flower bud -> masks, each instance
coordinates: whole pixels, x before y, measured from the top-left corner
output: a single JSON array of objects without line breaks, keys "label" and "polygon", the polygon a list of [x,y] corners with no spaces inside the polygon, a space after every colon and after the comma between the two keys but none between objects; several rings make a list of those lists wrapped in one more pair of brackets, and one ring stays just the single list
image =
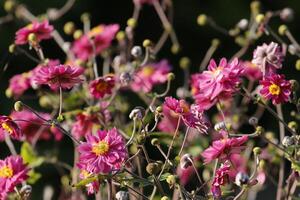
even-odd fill
[{"label": "flower bud", "polygon": [[16,5],[16,2],[13,0],[6,0],[4,3],[4,10],[7,12],[12,12]]},{"label": "flower bud", "polygon": [[258,119],[255,117],[250,117],[248,121],[249,124],[253,126],[257,126],[258,122]]},{"label": "flower bud", "polygon": [[135,57],[136,58],[141,57],[143,53],[142,50],[143,49],[139,46],[134,46],[131,50],[131,55]]},{"label": "flower bud", "polygon": [[261,148],[259,147],[255,147],[253,148],[253,152],[256,156],[257,155],[261,154]]},{"label": "flower bud", "polygon": [[14,53],[16,45],[15,44],[11,44],[9,47],[9,53]]},{"label": "flower bud", "polygon": [[166,179],[166,182],[170,185],[168,186],[172,186],[170,187],[174,186],[175,183],[176,185],[176,176],[172,175],[169,175]]},{"label": "flower bud", "polygon": [[259,1],[253,1],[253,3],[252,1],[250,5],[251,11],[254,15],[257,15],[258,14],[260,10],[261,4]]},{"label": "flower bud", "polygon": [[70,35],[72,35],[73,34],[75,30],[75,26],[74,22],[69,22],[65,23],[65,24],[63,28],[63,29],[65,33],[65,34]]},{"label": "flower bud", "polygon": [[280,25],[278,29],[278,33],[283,36],[284,34],[285,36],[285,34],[288,29],[289,28],[285,25]]},{"label": "flower bud", "polygon": [[26,185],[22,186],[22,187],[19,192],[22,199],[24,199],[24,200],[28,199],[32,192],[32,187],[29,185]]},{"label": "flower bud", "polygon": [[174,80],[175,78],[175,77],[174,73],[168,73],[167,76],[168,80]]},{"label": "flower bud", "polygon": [[77,30],[73,33],[73,37],[75,40],[80,38],[83,34],[83,31],[79,29]]},{"label": "flower bud", "polygon": [[148,174],[153,175],[159,173],[159,167],[157,163],[150,163],[146,166],[146,170]]},{"label": "flower bud", "polygon": [[220,44],[220,40],[217,38],[215,38],[211,41],[211,45],[214,47],[218,47]]},{"label": "flower bud", "polygon": [[16,103],[15,101],[14,107],[15,111],[19,112],[23,110],[23,105],[21,101],[17,101]]},{"label": "flower bud", "polygon": [[116,38],[119,42],[124,40],[126,35],[125,36],[125,32],[124,31],[120,31],[116,34]]},{"label": "flower bud", "polygon": [[160,199],[163,200],[170,200],[170,198],[166,196],[164,196]]},{"label": "flower bud", "polygon": [[160,144],[159,140],[157,138],[153,138],[151,141],[151,144],[154,146],[156,146]]},{"label": "flower bud", "polygon": [[298,71],[300,71],[300,60],[299,58],[296,62],[296,65],[295,66]]},{"label": "flower bud", "polygon": [[137,106],[139,107],[134,108],[129,115],[129,118],[132,119],[137,119],[141,120],[143,118],[145,110],[143,107]]},{"label": "flower bud", "polygon": [[7,90],[6,88],[5,94],[7,98],[11,98],[13,95],[12,91],[9,87]]},{"label": "flower bud", "polygon": [[265,17],[263,14],[259,14],[255,17],[255,21],[259,24],[263,22]]},{"label": "flower bud", "polygon": [[297,91],[299,88],[299,84],[297,80],[290,80],[291,85],[291,89],[294,91]]},{"label": "flower bud", "polygon": [[281,10],[280,14],[280,18],[284,21],[288,22],[293,20],[294,16],[294,11],[290,8],[285,8]]},{"label": "flower bud", "polygon": [[84,23],[90,20],[90,16],[91,17],[89,13],[86,12],[84,13],[80,16],[80,20]]},{"label": "flower bud", "polygon": [[249,177],[246,173],[240,172],[238,172],[235,178],[235,184],[241,187],[241,186],[246,185],[249,183]]},{"label": "flower bud", "polygon": [[180,165],[182,169],[186,169],[190,166],[192,166],[192,162],[191,161],[193,160],[191,155],[189,154],[185,154],[181,157],[180,161]]},{"label": "flower bud", "polygon": [[298,129],[298,125],[296,121],[292,121],[288,123],[288,127],[292,129],[293,130],[297,130]]},{"label": "flower bud", "polygon": [[127,86],[132,81],[132,77],[130,73],[128,72],[122,72],[120,75],[120,80],[121,84]]},{"label": "flower bud", "polygon": [[180,50],[180,46],[177,44],[173,44],[171,47],[171,51],[173,54],[177,54]]},{"label": "flower bud", "polygon": [[248,25],[249,24],[247,19],[241,19],[237,24],[236,26],[240,29],[243,30],[247,29]]},{"label": "flower bud", "polygon": [[156,106],[156,112],[158,113],[162,113],[163,109],[162,106],[158,106],[157,108]]},{"label": "flower bud", "polygon": [[137,24],[137,21],[133,18],[129,18],[127,21],[127,25],[130,27],[135,28]]},{"label": "flower bud", "polygon": [[125,191],[118,191],[115,196],[116,200],[129,200],[129,193]]},{"label": "flower bud", "polygon": [[190,66],[190,62],[191,63],[189,58],[187,57],[182,57],[179,62],[179,67],[180,65],[181,69],[186,69]]},{"label": "flower bud", "polygon": [[144,144],[146,140],[146,137],[144,133],[141,134],[136,136],[136,140],[139,145]]},{"label": "flower bud", "polygon": [[264,128],[261,126],[257,126],[256,129],[255,134],[256,132],[257,137],[258,136],[264,133]]},{"label": "flower bud", "polygon": [[64,117],[61,113],[57,118],[57,121],[60,122],[64,121]]},{"label": "flower bud", "polygon": [[294,138],[289,136],[285,136],[282,141],[282,145],[285,147],[288,147],[295,144],[295,139]]},{"label": "flower bud", "polygon": [[207,24],[207,16],[204,14],[202,14],[198,16],[197,21],[197,22],[199,26],[203,26]]},{"label": "flower bud", "polygon": [[151,40],[147,39],[146,38],[143,42],[143,47],[146,47],[144,48],[152,46],[152,44]]}]

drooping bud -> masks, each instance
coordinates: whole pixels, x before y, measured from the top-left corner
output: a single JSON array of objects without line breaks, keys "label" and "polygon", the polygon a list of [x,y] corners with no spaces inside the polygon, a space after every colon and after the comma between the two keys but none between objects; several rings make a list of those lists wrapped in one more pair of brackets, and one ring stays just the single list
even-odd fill
[{"label": "drooping bud", "polygon": [[257,126],[258,122],[258,119],[255,117],[250,117],[248,121],[249,124],[253,126]]},{"label": "drooping bud", "polygon": [[263,14],[259,14],[255,17],[255,21],[259,24],[263,22],[265,17]]},{"label": "drooping bud", "polygon": [[256,156],[257,155],[261,154],[261,148],[259,147],[255,147],[253,148],[253,152]]},{"label": "drooping bud", "polygon": [[143,47],[146,47],[144,48],[152,46],[152,44],[151,40],[147,39],[146,38],[143,42]]},{"label": "drooping bud", "polygon": [[176,176],[172,175],[170,175],[166,178],[166,182],[170,185],[168,186],[173,187],[176,183]]},{"label": "drooping bud", "polygon": [[126,191],[118,191],[115,196],[116,200],[129,200],[129,193]]},{"label": "drooping bud", "polygon": [[77,30],[73,33],[73,37],[75,40],[80,38],[83,34],[83,31],[79,29]]},{"label": "drooping bud", "polygon": [[127,25],[132,28],[135,28],[137,24],[137,21],[133,18],[129,18],[127,21]]},{"label": "drooping bud", "polygon": [[168,80],[174,80],[175,78],[175,77],[174,73],[168,73],[167,76]]},{"label": "drooping bud", "polygon": [[132,119],[137,119],[141,120],[144,116],[145,110],[143,107],[137,106],[139,107],[134,108],[129,115],[129,118]]},{"label": "drooping bud", "polygon": [[284,21],[288,22],[293,20],[294,16],[294,11],[290,8],[285,8],[281,10],[280,14],[280,18]]},{"label": "drooping bud", "polygon": [[143,52],[142,53],[142,48],[139,46],[134,46],[131,50],[131,55],[135,57],[136,58],[138,58],[142,56]]},{"label": "drooping bud", "polygon": [[283,36],[284,34],[285,36],[285,34],[288,29],[288,27],[287,26],[283,24],[284,25],[280,25],[278,29],[278,33]]},{"label": "drooping bud", "polygon": [[160,199],[163,200],[170,200],[170,198],[166,196],[164,196]]},{"label": "drooping bud", "polygon": [[75,26],[74,22],[68,22],[66,23],[65,24],[63,29],[65,33],[65,34],[70,35],[72,35],[73,34],[75,30]]},{"label": "drooping bud", "polygon": [[197,19],[197,22],[199,26],[203,26],[207,24],[207,16],[204,14],[200,14]]},{"label": "drooping bud", "polygon": [[23,110],[23,105],[21,101],[17,101],[16,103],[15,101],[14,107],[15,111],[19,112]]},{"label": "drooping bud", "polygon": [[246,185],[249,183],[249,177],[246,173],[240,172],[238,172],[235,178],[235,184],[241,187],[241,186]]},{"label": "drooping bud", "polygon": [[128,72],[122,72],[120,75],[120,81],[122,85],[127,86],[132,81],[132,77],[130,73]]},{"label": "drooping bud", "polygon": [[156,146],[160,144],[159,140],[157,138],[153,138],[151,141],[151,144],[154,146]]},{"label": "drooping bud", "polygon": [[285,136],[282,141],[282,144],[284,147],[288,147],[295,144],[295,142],[294,138],[289,136]]},{"label": "drooping bud", "polygon": [[190,63],[191,63],[189,58],[187,57],[182,57],[179,62],[179,66],[183,69],[187,69],[190,65]]},{"label": "drooping bud", "polygon": [[180,161],[180,165],[182,169],[186,169],[190,166],[192,166],[192,162],[191,161],[193,160],[191,155],[189,154],[185,154],[181,157]]},{"label": "drooping bud", "polygon": [[153,175],[159,173],[159,169],[160,169],[157,163],[150,163],[146,166],[146,170],[148,174]]},{"label": "drooping bud", "polygon": [[247,29],[248,25],[248,20],[246,19],[241,19],[237,24],[236,26],[240,29],[243,30]]}]

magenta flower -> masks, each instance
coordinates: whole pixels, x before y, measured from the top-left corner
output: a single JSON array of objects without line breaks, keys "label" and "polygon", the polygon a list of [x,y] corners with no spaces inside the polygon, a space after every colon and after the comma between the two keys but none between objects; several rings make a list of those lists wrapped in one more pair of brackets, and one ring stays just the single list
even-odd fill
[{"label": "magenta flower", "polygon": [[13,121],[13,119],[7,116],[2,116],[4,115],[0,116],[0,140],[2,140],[6,137],[5,136],[6,133],[14,139],[18,140],[22,139],[23,134],[21,130],[17,124]]},{"label": "magenta flower", "polygon": [[158,124],[158,129],[161,131],[169,133],[174,133],[175,130],[177,125],[178,118],[179,116],[175,113],[165,104],[162,105],[163,110],[162,115],[163,113],[163,117]]},{"label": "magenta flower", "polygon": [[220,167],[220,168],[216,170],[215,175],[213,179],[212,186],[211,190],[214,197],[216,198],[220,198],[221,196],[221,186],[224,186],[227,182],[228,184],[229,178],[230,166],[229,161],[225,161]]},{"label": "magenta flower", "polygon": [[93,28],[88,34],[82,36],[73,43],[72,50],[76,56],[78,58],[82,60],[87,60],[93,56],[94,52],[94,50],[93,46],[94,44],[95,50],[95,54],[99,54],[100,53],[104,50],[109,47],[116,34],[119,29],[119,24],[103,25],[103,24]]},{"label": "magenta flower", "polygon": [[41,22],[34,22],[20,29],[16,32],[15,43],[18,45],[22,45],[27,43],[28,41],[28,37],[31,33],[35,34],[36,38],[38,41],[39,42],[42,40],[49,39],[51,38],[51,34],[54,29],[53,26],[49,25],[49,23],[48,21],[45,21]]},{"label": "magenta flower", "polygon": [[132,90],[136,92],[141,92],[139,91],[146,92],[150,92],[155,85],[161,84],[166,82],[167,80],[167,74],[170,72],[171,68],[167,60],[161,60],[160,62],[156,63],[151,63],[140,67],[134,76],[134,79],[131,85]]},{"label": "magenta flower", "polygon": [[82,82],[82,78],[81,80],[79,77],[82,73],[83,75],[84,69],[80,67],[76,67],[65,65],[59,65],[55,66],[52,66],[42,67],[36,71],[34,80],[36,84],[41,85],[45,84],[49,86],[52,90],[56,90],[60,87],[64,89],[68,89],[72,88],[75,84]]},{"label": "magenta flower", "polygon": [[[55,138],[54,139],[58,141],[62,139],[63,135],[56,127],[51,127],[43,125],[45,122],[41,120],[41,119],[31,112],[27,110],[23,110],[19,112],[12,112],[10,116],[13,120],[16,120],[16,122],[22,131],[22,132],[26,139],[26,141],[32,142],[34,139],[45,140],[49,140],[53,137]],[[46,120],[50,120],[51,118],[50,114],[46,113],[37,113]],[[38,138],[34,138],[38,136],[39,134]]]},{"label": "magenta flower", "polygon": [[14,187],[26,180],[28,177],[28,173],[29,169],[27,167],[23,162],[23,161],[22,157],[18,156],[10,156],[3,160],[0,160],[0,189],[4,194],[7,193],[14,191]]},{"label": "magenta flower", "polygon": [[262,73],[259,67],[256,65],[248,61],[244,62],[243,61],[244,70],[243,75],[248,79],[251,81],[256,81],[261,79],[262,77]]},{"label": "magenta flower", "polygon": [[111,116],[110,112],[106,109],[106,107],[108,103],[103,101],[100,105],[100,111],[96,113],[86,114],[88,113],[80,113],[76,116],[76,120],[72,127],[72,135],[78,140],[85,136],[89,134],[93,134],[94,133],[101,128],[100,121],[106,124],[110,121],[111,117]]},{"label": "magenta flower", "polygon": [[204,118],[203,113],[203,111],[201,110],[199,105],[195,105],[189,106],[189,104],[184,100],[178,100],[174,98],[170,97],[166,97],[165,99],[165,103],[164,104],[172,111],[176,114],[182,117],[183,122],[189,127],[197,129],[200,133],[207,133],[208,126],[207,122]]},{"label": "magenta flower", "polygon": [[103,77],[101,77],[93,81],[89,84],[89,89],[92,96],[96,98],[102,98],[106,95],[108,95],[112,94],[112,89],[114,88],[115,84],[115,80],[113,75],[107,75]]},{"label": "magenta flower", "polygon": [[25,73],[14,75],[9,81],[9,85],[8,89],[12,94],[15,98],[19,98],[24,92],[30,88],[31,88],[31,73],[29,72],[30,73]]},{"label": "magenta flower", "polygon": [[276,43],[272,42],[268,45],[264,43],[262,46],[258,46],[254,52],[253,55],[252,63],[256,65],[260,68],[263,73],[263,75],[265,75],[271,72],[275,72],[278,69],[282,68],[282,64],[284,56],[282,52],[281,47]]},{"label": "magenta flower", "polygon": [[240,82],[240,77],[243,72],[243,68],[239,63],[238,59],[234,59],[231,63],[227,63],[227,60],[224,58],[222,58],[218,66],[212,58],[208,67],[208,71],[204,71],[203,73],[193,75],[191,83],[192,93],[198,105],[200,105],[202,109],[207,110],[221,100],[226,100],[232,97],[233,93],[236,91],[236,87]]},{"label": "magenta flower", "polygon": [[276,74],[271,74],[267,76],[266,75],[265,79],[261,80],[260,83],[262,85],[262,89],[260,90],[260,94],[265,98],[271,100],[273,104],[278,104],[286,102],[288,102],[291,94],[291,84],[289,81],[285,80],[285,76],[284,75]]},{"label": "magenta flower", "polygon": [[127,156],[127,151],[122,137],[119,133],[116,128],[107,131],[103,131],[99,130],[96,135],[86,135],[86,139],[87,141],[83,143],[78,146],[78,150],[80,154],[79,161],[78,165],[83,169],[89,172],[94,174],[103,173],[109,173],[115,170],[120,169],[121,165],[124,161]]},{"label": "magenta flower", "polygon": [[228,160],[226,159],[230,160],[230,155],[234,154],[238,154],[244,148],[242,145],[249,140],[247,136],[241,136],[243,137],[231,138],[225,138],[213,141],[212,146],[209,147],[201,154],[204,159],[205,164],[206,163],[209,163],[215,159]]}]

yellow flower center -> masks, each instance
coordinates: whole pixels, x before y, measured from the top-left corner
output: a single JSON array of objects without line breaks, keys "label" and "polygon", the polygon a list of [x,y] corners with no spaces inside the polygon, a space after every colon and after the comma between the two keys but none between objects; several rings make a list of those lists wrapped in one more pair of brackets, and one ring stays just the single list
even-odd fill
[{"label": "yellow flower center", "polygon": [[30,25],[29,23],[26,27],[27,29],[32,30],[33,26],[32,22]]},{"label": "yellow flower center", "polygon": [[106,82],[102,81],[100,82],[96,85],[96,90],[99,92],[101,92],[107,89],[108,88],[108,84]]},{"label": "yellow flower center", "polygon": [[223,68],[224,67],[220,66],[218,67],[214,70],[212,72],[214,77],[216,77],[222,72]]},{"label": "yellow flower center", "polygon": [[82,169],[81,173],[85,180],[87,178],[92,174],[88,172],[89,171],[83,170]]},{"label": "yellow flower center", "polygon": [[180,101],[180,106],[183,110],[184,113],[188,113],[190,109],[189,110],[189,105],[187,105],[184,101]]},{"label": "yellow flower center", "polygon": [[99,141],[98,143],[94,144],[92,148],[92,152],[96,154],[98,156],[100,156],[106,154],[109,150],[109,144],[105,141]]},{"label": "yellow flower center", "polygon": [[142,71],[143,75],[147,76],[147,77],[151,76],[154,72],[154,68],[150,66],[147,66],[143,67]]},{"label": "yellow flower center", "polygon": [[13,169],[11,167],[4,165],[6,166],[1,167],[0,170],[0,178],[11,178],[13,175]]},{"label": "yellow flower center", "polygon": [[14,133],[13,132],[13,130],[7,123],[3,122],[5,123],[1,123],[3,124],[1,125],[4,130],[5,130],[10,134]]},{"label": "yellow flower center", "polygon": [[269,86],[269,92],[273,95],[279,95],[281,91],[280,87],[277,85],[273,83],[273,84]]},{"label": "yellow flower center", "polygon": [[94,37],[100,34],[104,31],[104,27],[100,25],[101,26],[94,27],[88,34],[88,36],[91,37],[89,38]]}]

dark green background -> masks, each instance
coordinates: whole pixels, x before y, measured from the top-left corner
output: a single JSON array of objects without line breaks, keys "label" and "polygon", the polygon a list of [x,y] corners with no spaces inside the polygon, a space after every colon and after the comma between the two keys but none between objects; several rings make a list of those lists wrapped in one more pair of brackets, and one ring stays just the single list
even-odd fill
[{"label": "dark green background", "polygon": [[[251,1],[243,0],[174,0],[175,16],[174,22],[176,31],[178,35],[182,50],[178,55],[174,56],[169,51],[171,45],[169,41],[158,56],[170,59],[175,69],[177,76],[174,87],[178,86],[182,84],[182,77],[178,68],[178,61],[180,57],[187,56],[191,58],[192,62],[192,71],[197,71],[199,65],[213,38],[219,38],[221,41],[221,45],[214,56],[215,58],[226,57],[231,57],[240,47],[236,45],[233,39],[222,35],[209,27],[199,27],[196,22],[197,16],[201,13],[205,13],[213,18],[221,25],[229,29],[235,25],[242,18],[248,18],[250,13],[249,6]],[[61,19],[53,24],[62,34],[62,28],[65,21],[74,21],[80,28],[80,15],[84,12],[89,12],[92,16],[92,24],[96,25],[100,23],[119,23],[124,29],[127,19],[132,16],[133,6],[131,0],[77,0],[72,10]],[[9,65],[7,70],[0,79],[0,114],[8,114],[12,108],[13,104],[13,100],[8,100],[5,96],[4,92],[8,85],[8,79],[14,74],[32,69],[35,66],[25,56],[16,56],[12,57],[8,54],[7,49],[14,39],[14,34],[17,29],[25,25],[21,20],[0,26],[0,69],[2,70],[6,61],[9,60]],[[143,9],[137,30],[137,35],[136,44],[140,45],[145,37],[155,41],[158,39],[162,31],[159,20],[153,8],[146,5]],[[295,20],[287,25],[298,40],[300,32],[300,0],[268,0],[262,2],[263,10],[276,10],[287,6],[293,8],[295,12]],[[58,190],[59,178],[54,168],[50,167],[43,167],[41,172],[45,175],[38,183],[37,189],[34,190],[35,199],[41,199],[41,188],[46,184],[54,185]],[[19,2],[25,3],[34,14],[40,14],[50,7],[61,7],[65,1],[61,0],[24,0]],[[70,149],[72,144],[68,140],[60,144],[46,144],[42,143],[43,149],[48,148],[55,148],[62,159],[72,163],[72,157],[66,149]],[[62,58],[63,54],[53,41],[47,41],[42,43],[48,58]],[[288,79],[298,79],[299,75],[294,68],[295,57],[288,56],[285,62],[283,72],[287,75]],[[272,200],[275,196],[275,189],[269,186],[269,190],[260,195],[261,199],[267,197]],[[274,128],[275,121],[268,117],[264,117],[264,124]],[[276,31],[280,21],[276,19],[271,24]],[[36,104],[34,97],[29,97],[26,101],[32,104]],[[250,59],[252,54],[253,47],[244,58]],[[2,7],[0,8],[0,16],[6,15]],[[1,144],[0,152],[5,151],[6,147]],[[269,41],[273,38],[264,37],[263,40]],[[65,39],[69,40],[72,39],[64,35]],[[0,4],[3,5],[4,0],[0,0]],[[290,108],[284,110],[288,113]],[[262,43],[261,39],[257,44]]]}]

